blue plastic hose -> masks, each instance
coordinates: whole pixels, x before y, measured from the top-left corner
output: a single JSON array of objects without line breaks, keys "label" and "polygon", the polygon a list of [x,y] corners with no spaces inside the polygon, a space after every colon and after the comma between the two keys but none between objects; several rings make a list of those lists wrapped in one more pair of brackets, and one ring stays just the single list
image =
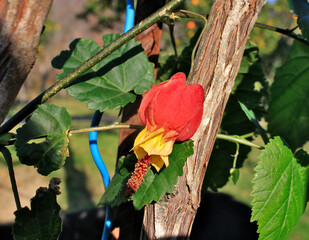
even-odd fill
[{"label": "blue plastic hose", "polygon": [[[97,131],[91,131],[89,134],[89,144],[91,153],[96,165],[100,172],[103,180],[104,186],[105,188],[109,185],[110,181],[110,177],[107,169],[102,158],[101,157],[97,143]],[[125,22],[124,33],[131,29],[133,27],[134,23],[134,0],[127,0],[126,11],[126,20]],[[107,205],[106,210],[106,214],[104,228],[102,236],[102,240],[108,240],[109,238],[111,227],[111,211],[109,207]],[[99,125],[101,118],[103,113],[96,111],[94,115],[92,120],[91,127],[94,127]]]}]

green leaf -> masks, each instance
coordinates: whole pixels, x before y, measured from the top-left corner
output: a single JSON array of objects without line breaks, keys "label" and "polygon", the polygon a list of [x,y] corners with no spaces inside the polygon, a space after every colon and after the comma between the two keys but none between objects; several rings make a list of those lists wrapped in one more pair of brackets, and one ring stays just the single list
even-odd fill
[{"label": "green leaf", "polygon": [[[220,129],[221,133],[232,135],[243,135],[255,131],[256,129],[255,125],[249,120],[239,105],[239,101],[243,102],[251,111],[255,113],[254,118],[258,120],[263,117],[266,111],[262,105],[263,99],[267,98],[267,92],[268,86],[264,74],[260,58],[258,52],[258,48],[254,46],[248,45],[244,53],[239,72],[235,81],[235,84],[225,110]],[[203,189],[211,188],[212,190],[217,191],[217,189],[223,187],[228,182],[230,174],[230,170],[233,166],[233,156],[236,150],[234,143],[221,140],[217,140],[215,143],[207,169],[204,181]],[[240,145],[239,154],[236,167],[240,168],[251,149],[245,145]]]},{"label": "green leaf", "polygon": [[117,172],[114,176],[100,200],[98,204],[99,205],[108,205],[111,207],[115,207],[120,205],[128,200],[129,199],[125,196],[127,187],[126,184],[131,174],[134,170],[135,162],[136,164],[137,160],[133,152],[132,154],[131,154],[125,158],[120,158],[117,167]]},{"label": "green leaf", "polygon": [[[47,175],[51,172],[57,170],[63,166],[65,160],[68,155],[68,140],[67,131],[69,130],[71,123],[71,118],[65,108],[61,108],[54,105],[49,105],[45,104],[38,107],[38,109],[27,119],[25,124],[20,128],[17,131],[15,146],[20,162],[24,164],[36,167],[38,172],[43,175]],[[43,137],[44,141],[38,143],[33,141]]]},{"label": "green leaf", "polygon": [[55,193],[53,189],[39,188],[35,197],[31,199],[31,210],[27,207],[22,208],[18,210],[14,213],[16,218],[13,227],[13,234],[15,240],[32,240],[36,239],[45,240],[56,240],[61,232],[62,226],[61,220],[59,215],[60,207],[57,202]]},{"label": "green leaf", "polygon": [[[103,111],[125,106],[128,102],[134,102],[136,97],[132,90],[137,94],[141,94],[150,89],[154,81],[154,68],[153,64],[149,62],[147,57],[140,43],[133,39],[112,53],[77,79],[73,85],[67,88],[70,95],[83,102],[88,102],[88,108]],[[63,73],[59,76],[59,80],[72,71],[102,49],[94,40],[78,39],[71,42],[69,51],[62,51],[60,55],[54,58],[52,62],[54,68],[63,69]],[[108,34],[103,36],[104,47],[111,43],[121,35],[117,34]]]},{"label": "green leaf", "polygon": [[259,157],[260,161],[255,169],[256,173],[252,183],[254,183],[252,195],[253,199],[252,203],[253,209],[251,221],[258,221],[259,240],[270,239],[286,239],[293,228],[305,210],[309,167],[302,167],[297,161],[292,152],[279,137],[274,137],[265,147]]},{"label": "green leaf", "polygon": [[309,40],[309,2],[306,0],[288,0],[290,8],[291,8],[295,15],[299,16],[298,17],[297,21],[300,28],[305,39]]},{"label": "green leaf", "polygon": [[[139,210],[145,205],[153,201],[159,201],[162,196],[167,193],[171,193],[180,175],[181,177],[183,173],[183,167],[187,158],[193,154],[193,141],[187,141],[182,143],[174,145],[173,152],[169,156],[169,166],[158,173],[154,173],[150,168],[147,173],[140,187],[136,193],[132,195],[133,204],[136,209]],[[118,171],[107,188],[99,202],[99,205],[108,205],[112,207],[118,206],[129,199],[125,195],[127,187],[126,184],[131,175],[134,170],[134,166],[137,160],[133,153],[126,158],[120,159],[119,163],[117,167]]]},{"label": "green leaf", "polygon": [[243,110],[247,117],[251,122],[254,122],[256,119],[256,117],[253,111],[248,109],[243,103],[239,102],[241,109]]},{"label": "green leaf", "polygon": [[308,103],[309,81],[309,47],[295,40],[286,62],[276,71],[274,82],[271,88],[271,100],[269,106],[268,123],[269,121],[268,130],[272,136],[278,135],[282,137],[286,140],[293,150],[302,146],[305,142],[309,140],[309,107]]},{"label": "green leaf", "polygon": [[144,206],[154,201],[159,201],[164,194],[173,192],[173,189],[176,184],[178,180],[178,177],[183,175],[183,168],[187,158],[193,154],[193,141],[187,141],[180,144],[175,144],[172,152],[169,156],[169,166],[165,168],[158,173],[155,173],[149,169],[140,187],[135,194],[132,195],[133,203],[134,207],[139,210]]}]

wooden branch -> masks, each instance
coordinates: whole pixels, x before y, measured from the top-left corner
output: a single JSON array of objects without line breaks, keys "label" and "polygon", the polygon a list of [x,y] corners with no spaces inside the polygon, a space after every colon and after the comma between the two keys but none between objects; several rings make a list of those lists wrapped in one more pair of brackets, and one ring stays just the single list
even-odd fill
[{"label": "wooden branch", "polygon": [[0,3],[0,81],[0,124],[3,122],[21,87],[32,67],[36,59],[40,37],[42,32],[44,23],[52,3],[52,0],[1,0]]},{"label": "wooden branch", "polygon": [[221,121],[223,112],[234,83],[240,65],[248,35],[251,31],[255,23],[262,6],[265,4],[265,0],[216,0],[212,7],[207,28],[202,39],[195,61],[195,67],[190,81],[193,83],[198,83],[202,85],[205,92],[205,97],[203,119],[201,124],[193,139],[195,143],[194,151],[194,155],[188,159],[184,169],[184,175],[180,177],[176,186],[175,186],[173,194],[164,196],[158,203],[146,206],[143,225],[143,239],[189,239],[190,233],[196,212],[199,206],[202,185],[208,162]]}]

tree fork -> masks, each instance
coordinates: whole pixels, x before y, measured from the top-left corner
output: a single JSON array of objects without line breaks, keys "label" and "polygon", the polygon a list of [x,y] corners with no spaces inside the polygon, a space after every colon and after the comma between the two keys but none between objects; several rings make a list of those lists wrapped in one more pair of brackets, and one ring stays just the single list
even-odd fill
[{"label": "tree fork", "polygon": [[193,72],[189,83],[197,83],[203,86],[206,98],[205,97],[203,118],[200,126],[193,138],[195,144],[194,149],[194,155],[187,159],[184,169],[184,175],[180,177],[173,193],[165,196],[157,203],[148,205],[145,209],[143,224],[142,239],[189,239],[191,230],[197,209],[198,209],[201,197],[201,189],[208,162],[221,121],[224,110],[238,72],[248,36],[252,29],[257,19],[258,15],[266,0],[216,0],[213,4],[209,17],[207,28],[203,35],[196,57]]}]

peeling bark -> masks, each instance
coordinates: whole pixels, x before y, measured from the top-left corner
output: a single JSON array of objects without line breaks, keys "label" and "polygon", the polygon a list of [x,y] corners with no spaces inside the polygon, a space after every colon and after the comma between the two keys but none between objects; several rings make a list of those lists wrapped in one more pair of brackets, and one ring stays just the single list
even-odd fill
[{"label": "peeling bark", "polygon": [[218,0],[214,2],[209,18],[207,28],[202,38],[200,46],[195,60],[194,69],[190,82],[200,84],[204,87],[205,97],[203,118],[199,128],[193,138],[195,144],[194,149],[194,155],[188,159],[184,168],[184,175],[180,177],[176,186],[175,186],[173,194],[164,196],[158,203],[148,205],[145,209],[142,239],[189,239],[190,234],[196,212],[199,206],[201,194],[201,189],[208,162],[221,121],[224,110],[238,72],[248,36],[252,29],[255,23],[262,6],[265,4],[265,0]]},{"label": "peeling bark", "polygon": [[44,23],[52,3],[52,0],[1,0],[0,3],[0,124],[3,122],[21,87],[32,67],[35,61],[37,54],[39,42]]}]

